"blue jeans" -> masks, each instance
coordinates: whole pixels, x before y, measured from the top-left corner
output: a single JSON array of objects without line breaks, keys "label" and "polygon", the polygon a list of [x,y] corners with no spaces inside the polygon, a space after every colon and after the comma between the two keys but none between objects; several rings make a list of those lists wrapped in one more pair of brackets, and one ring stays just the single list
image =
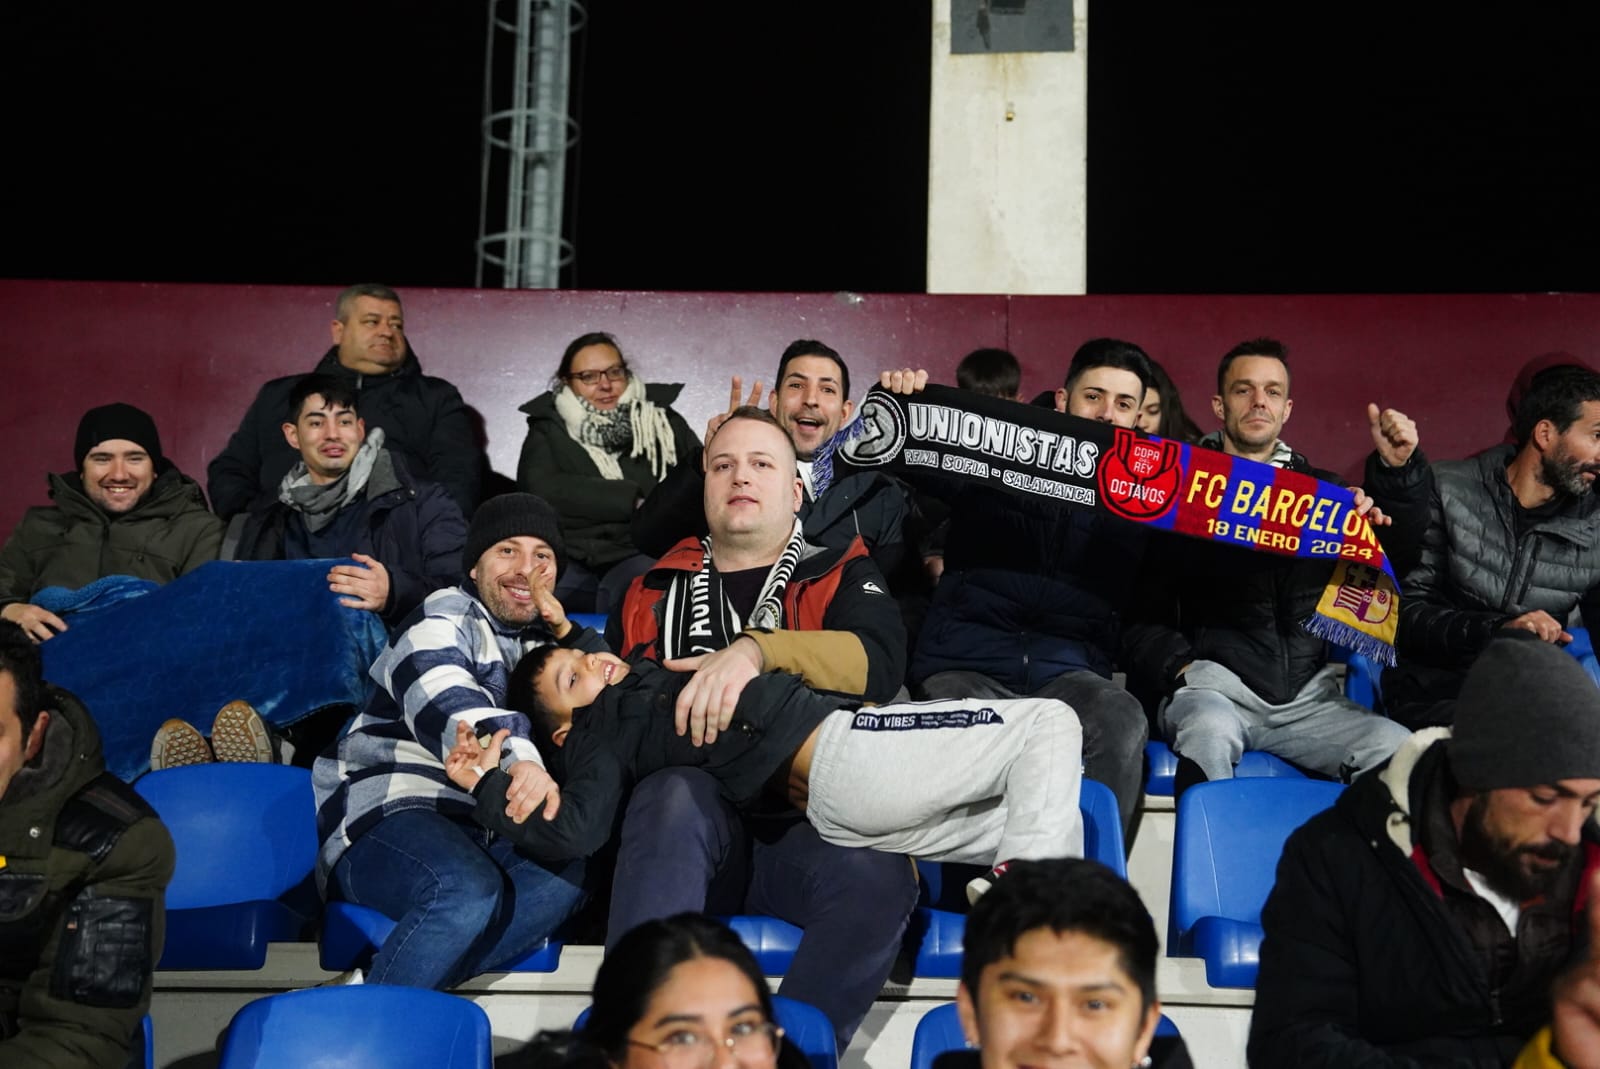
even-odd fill
[{"label": "blue jeans", "polygon": [[445,989],[519,959],[549,936],[582,902],[583,861],[550,867],[517,853],[506,839],[494,839],[471,822],[454,820],[431,810],[409,810],[387,816],[353,843],[331,872],[330,896],[375,909],[397,922],[396,928],[374,957],[367,978],[368,982]]},{"label": "blue jeans", "polygon": [[720,796],[717,781],[700,769],[668,768],[644,778],[633,791],[622,828],[607,931],[608,946],[637,924],[683,911],[760,914],[780,918],[803,929],[802,939],[778,992],[821,1009],[833,1024],[840,1051],[844,1050],[881,989],[897,957],[918,890],[911,862],[902,856],[826,843],[806,821],[746,821]]}]

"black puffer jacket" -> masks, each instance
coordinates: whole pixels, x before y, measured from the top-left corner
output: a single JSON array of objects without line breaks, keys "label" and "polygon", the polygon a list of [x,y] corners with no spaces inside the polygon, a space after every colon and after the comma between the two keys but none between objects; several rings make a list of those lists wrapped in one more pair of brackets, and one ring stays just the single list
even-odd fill
[{"label": "black puffer jacket", "polygon": [[[369,431],[376,426],[385,431],[385,447],[405,457],[412,472],[442,485],[468,518],[476,508],[486,463],[471,414],[457,389],[445,379],[424,375],[413,350],[397,370],[383,375],[364,375],[344,367],[339,361],[337,347],[331,347],[311,373],[333,375],[358,392],[360,415]],[[226,519],[246,509],[263,493],[275,493],[284,475],[300,458],[282,434],[290,395],[301,374],[272,379],[263,386],[227,445],[207,466],[208,490],[216,514]]]},{"label": "black puffer jacket", "polygon": [[944,550],[945,567],[918,641],[910,678],[917,683],[941,671],[957,669],[982,673],[1020,694],[1029,694],[1066,672],[1084,670],[1111,677],[1123,612],[1144,554],[1147,532],[1133,524],[1108,516],[1063,508],[1055,502],[1022,498],[976,486],[954,497]]},{"label": "black puffer jacket", "polygon": [[1362,776],[1331,809],[1311,819],[1288,839],[1261,919],[1265,930],[1249,1044],[1250,1065],[1266,1067],[1496,1067],[1509,1065],[1527,1038],[1550,1017],[1549,984],[1583,941],[1583,916],[1574,906],[1579,889],[1600,860],[1600,842],[1592,822],[1585,825],[1582,863],[1574,863],[1548,894],[1523,908],[1514,940],[1491,905],[1473,892],[1462,875],[1448,810],[1453,791],[1441,728],[1409,739],[1384,769]]},{"label": "black puffer jacket", "polygon": [[[1194,539],[1170,538],[1150,547],[1134,622],[1124,630],[1124,659],[1129,674],[1154,693],[1170,693],[1180,669],[1197,658],[1215,661],[1235,672],[1257,695],[1272,704],[1287,703],[1327,661],[1327,644],[1301,626],[1316,607],[1334,567],[1328,560],[1302,560]],[[1405,560],[1425,522],[1428,480],[1426,460],[1418,449],[1404,466],[1389,469],[1372,453],[1366,465],[1364,489],[1393,521],[1393,526],[1376,528],[1387,555]],[[1302,454],[1294,453],[1286,467],[1338,485],[1344,484],[1338,475],[1313,468]]]},{"label": "black puffer jacket", "polygon": [[1503,445],[1471,459],[1435,464],[1429,517],[1417,566],[1404,578],[1399,637],[1401,664],[1384,675],[1384,691],[1391,710],[1402,711],[1417,703],[1453,697],[1467,668],[1503,623],[1528,611],[1543,610],[1562,622],[1582,603],[1585,620],[1600,623],[1600,497],[1592,493],[1573,499],[1556,515],[1531,525],[1518,536],[1518,503],[1504,473],[1515,448]]}]

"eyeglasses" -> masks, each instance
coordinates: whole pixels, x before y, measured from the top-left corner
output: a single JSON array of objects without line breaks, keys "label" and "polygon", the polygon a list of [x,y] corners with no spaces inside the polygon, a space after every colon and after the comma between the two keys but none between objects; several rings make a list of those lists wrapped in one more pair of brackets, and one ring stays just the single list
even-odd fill
[{"label": "eyeglasses", "polygon": [[604,369],[583,371],[570,374],[568,379],[575,379],[587,386],[594,386],[603,378],[613,382],[620,382],[628,379],[629,371],[625,366],[620,364]]},{"label": "eyeglasses", "polygon": [[675,1032],[662,1042],[654,1044],[629,1039],[627,1044],[655,1051],[669,1069],[701,1069],[716,1062],[718,1045],[724,1047],[743,1062],[764,1062],[775,1056],[784,1032],[782,1027],[767,1021],[747,1021],[735,1023],[726,1037],[719,1040],[705,1033],[687,1030]]}]

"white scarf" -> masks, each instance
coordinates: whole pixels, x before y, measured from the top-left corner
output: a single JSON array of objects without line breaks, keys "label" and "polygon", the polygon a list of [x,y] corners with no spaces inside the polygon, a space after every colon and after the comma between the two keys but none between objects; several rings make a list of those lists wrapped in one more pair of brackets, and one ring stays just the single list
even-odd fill
[{"label": "white scarf", "polygon": [[632,441],[630,457],[644,456],[658,481],[677,463],[673,430],[665,410],[647,399],[643,382],[637,375],[630,375],[628,384],[613,410],[600,410],[579,396],[566,384],[555,391],[555,407],[569,435],[585,449],[604,479],[623,479],[619,462],[620,452],[607,449],[601,442],[624,437]]}]

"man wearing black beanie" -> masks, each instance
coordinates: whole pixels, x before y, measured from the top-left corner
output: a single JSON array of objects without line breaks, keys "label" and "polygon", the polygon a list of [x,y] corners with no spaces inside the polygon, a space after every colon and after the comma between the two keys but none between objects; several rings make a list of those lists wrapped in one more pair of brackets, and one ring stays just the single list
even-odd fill
[{"label": "man wearing black beanie", "polygon": [[316,877],[327,897],[376,909],[398,923],[365,970],[371,982],[444,989],[522,957],[546,938],[582,901],[583,862],[546,866],[520,854],[504,839],[488,841],[472,819],[473,797],[451,785],[443,763],[454,744],[457,724],[466,723],[481,737],[510,729],[504,768],[514,780],[508,814],[525,816],[556,789],[536,750],[527,717],[504,708],[509,672],[528,650],[554,643],[591,652],[607,649],[595,630],[573,624],[552,592],[566,558],[558,518],[548,503],[533,494],[513,493],[490,499],[477,509],[466,534],[461,585],[434,591],[410,617],[370,671],[380,686],[331,751],[318,758],[312,773],[322,848]]},{"label": "man wearing black beanie", "polygon": [[225,527],[208,509],[199,485],[176,469],[165,457],[153,418],[133,405],[114,403],[90,409],[80,420],[74,440],[74,471],[48,476],[53,505],[30,508],[0,551],[0,619],[14,622],[37,643],[67,628],[60,616],[28,601],[46,586],[76,590],[106,576],[121,575],[165,583],[216,557]]},{"label": "man wearing black beanie", "polygon": [[1506,1066],[1551,1013],[1550,984],[1583,945],[1587,930],[1580,896],[1600,864],[1600,840],[1593,818],[1600,795],[1600,691],[1572,656],[1535,636],[1509,632],[1490,641],[1467,675],[1452,715],[1453,729],[1433,728],[1413,735],[1386,766],[1357,780],[1333,806],[1290,836],[1261,919],[1265,932],[1249,1048],[1251,1064],[1314,1066],[1451,1064],[1465,1066]]}]

